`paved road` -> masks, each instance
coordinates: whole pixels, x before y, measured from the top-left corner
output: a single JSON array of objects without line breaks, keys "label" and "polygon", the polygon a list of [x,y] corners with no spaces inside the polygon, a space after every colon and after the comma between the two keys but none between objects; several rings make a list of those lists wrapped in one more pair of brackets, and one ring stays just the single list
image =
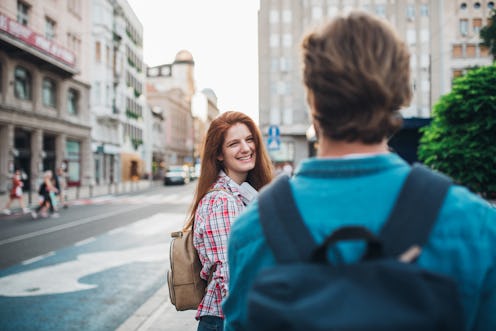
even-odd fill
[{"label": "paved road", "polygon": [[177,313],[168,302],[165,276],[168,260],[169,233],[181,227],[190,201],[194,183],[183,187],[159,188],[133,196],[108,196],[81,202],[85,206],[73,207],[61,212],[61,217],[56,219],[33,220],[28,217],[1,218],[0,229],[0,330],[195,330],[194,312]]}]

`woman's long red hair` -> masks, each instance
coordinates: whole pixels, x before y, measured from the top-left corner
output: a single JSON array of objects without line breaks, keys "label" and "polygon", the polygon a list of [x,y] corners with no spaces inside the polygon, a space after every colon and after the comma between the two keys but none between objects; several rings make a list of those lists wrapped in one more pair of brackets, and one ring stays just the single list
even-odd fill
[{"label": "woman's long red hair", "polygon": [[196,212],[200,201],[209,190],[217,179],[220,170],[224,170],[222,164],[216,159],[222,152],[222,148],[226,134],[229,128],[238,123],[245,124],[252,134],[255,142],[256,158],[255,167],[248,174],[246,181],[257,190],[259,190],[271,181],[273,176],[272,165],[271,161],[263,143],[262,136],[256,124],[250,117],[243,113],[235,111],[229,111],[222,114],[212,121],[210,125],[204,140],[201,156],[201,173],[199,177],[193,201],[189,211],[187,221],[184,228],[185,231],[192,229]]}]

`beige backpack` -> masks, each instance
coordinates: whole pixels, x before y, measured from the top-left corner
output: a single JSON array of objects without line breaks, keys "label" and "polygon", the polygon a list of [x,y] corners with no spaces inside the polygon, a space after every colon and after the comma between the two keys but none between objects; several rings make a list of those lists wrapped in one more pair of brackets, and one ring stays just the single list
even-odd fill
[{"label": "beige backpack", "polygon": [[205,293],[207,282],[200,277],[200,273],[202,266],[195,248],[193,245],[193,231],[178,231],[171,233],[172,240],[170,246],[170,269],[167,273],[167,278],[169,290],[170,301],[175,306],[177,311],[192,310],[196,310]]},{"label": "beige backpack", "polygon": [[[200,273],[202,266],[197,252],[193,244],[193,230],[186,231],[177,231],[171,233],[172,240],[170,246],[170,268],[167,273],[167,280],[168,284],[170,301],[175,306],[177,311],[192,310],[196,310],[201,301],[204,297],[207,285],[211,280],[216,269],[216,264],[210,269],[209,280],[206,281],[200,277]],[[231,193],[223,189],[211,189],[208,193],[215,191],[222,191],[228,194]],[[191,229],[195,228],[192,225]]]}]

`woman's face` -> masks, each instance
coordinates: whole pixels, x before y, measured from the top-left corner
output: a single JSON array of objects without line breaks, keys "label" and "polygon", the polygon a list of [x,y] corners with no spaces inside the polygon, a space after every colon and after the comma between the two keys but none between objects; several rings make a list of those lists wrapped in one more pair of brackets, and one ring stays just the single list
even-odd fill
[{"label": "woman's face", "polygon": [[240,123],[236,123],[228,129],[222,147],[222,154],[218,156],[218,160],[222,161],[226,172],[228,176],[239,184],[245,181],[248,173],[251,170],[255,167],[256,157],[256,149],[254,137],[248,127],[244,124]]}]

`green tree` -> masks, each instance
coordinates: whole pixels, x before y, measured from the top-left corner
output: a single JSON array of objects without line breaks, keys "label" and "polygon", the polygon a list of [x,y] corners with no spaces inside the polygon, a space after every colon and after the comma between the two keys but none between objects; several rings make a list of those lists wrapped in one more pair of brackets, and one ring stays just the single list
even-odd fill
[{"label": "green tree", "polygon": [[487,47],[492,55],[494,61],[496,61],[496,9],[492,9],[491,17],[488,20],[488,25],[484,27],[480,30],[480,37],[482,41],[480,45]]},{"label": "green tree", "polygon": [[419,158],[423,163],[448,175],[458,182],[487,198],[496,198],[496,64],[467,71],[466,75],[456,78],[453,83],[452,91],[442,97],[434,107],[431,124],[421,129],[422,135],[418,149]]}]

